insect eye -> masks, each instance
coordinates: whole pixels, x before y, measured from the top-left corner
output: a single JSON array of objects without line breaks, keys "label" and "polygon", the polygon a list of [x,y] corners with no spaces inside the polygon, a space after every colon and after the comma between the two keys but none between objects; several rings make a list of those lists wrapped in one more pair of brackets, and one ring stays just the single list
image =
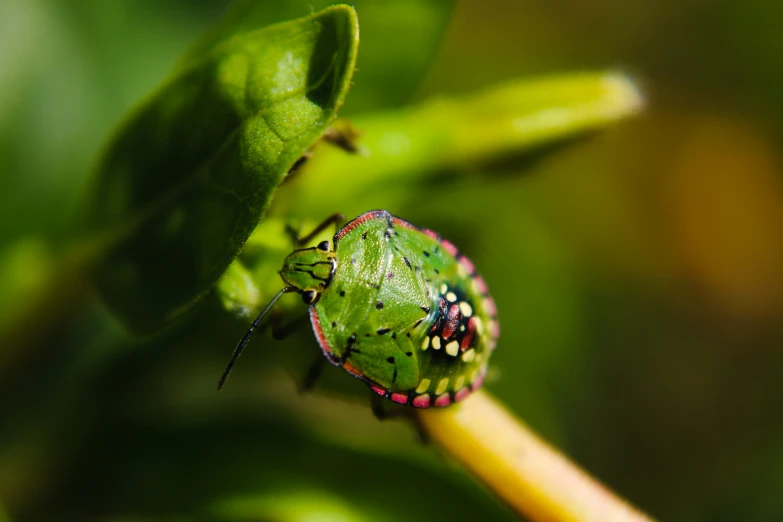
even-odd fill
[{"label": "insect eye", "polygon": [[318,249],[321,250],[325,251],[329,251],[329,242],[327,241],[321,241],[317,246]]},{"label": "insect eye", "polygon": [[307,290],[302,293],[302,297],[304,302],[309,305],[314,303],[318,294],[314,291],[312,290]]}]

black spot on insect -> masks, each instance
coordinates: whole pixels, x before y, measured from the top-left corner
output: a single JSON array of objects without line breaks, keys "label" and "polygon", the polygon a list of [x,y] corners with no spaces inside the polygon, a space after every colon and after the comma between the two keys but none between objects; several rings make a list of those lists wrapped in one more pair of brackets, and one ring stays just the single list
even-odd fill
[{"label": "black spot on insect", "polygon": [[414,265],[414,271],[419,271],[421,270],[421,266],[416,265],[415,267]]},{"label": "black spot on insect", "polygon": [[370,337],[370,333],[365,333],[365,337]]},{"label": "black spot on insect", "polygon": [[388,328],[380,328],[377,330],[377,334],[379,335],[383,335],[389,332],[391,330]]},{"label": "black spot on insect", "polygon": [[424,249],[423,253],[426,257],[430,257],[431,253],[425,250]]},{"label": "black spot on insect", "polygon": [[386,359],[388,363],[394,364],[395,362],[395,361],[394,357],[391,357],[391,356]]},{"label": "black spot on insect", "polygon": [[341,297],[345,297],[346,293],[344,290],[342,292],[341,290],[339,294]]},{"label": "black spot on insect", "polygon": [[396,332],[392,332],[391,338],[394,339],[396,339]]},{"label": "black spot on insect", "polygon": [[355,258],[352,258],[351,260],[351,264],[354,265],[356,265],[357,262]]},{"label": "black spot on insect", "polygon": [[406,356],[410,357],[414,354],[411,352],[406,352]]},{"label": "black spot on insect", "polygon": [[377,290],[378,289],[380,289],[380,286],[377,284],[373,283],[369,283],[369,286]]},{"label": "black spot on insect", "polygon": [[356,343],[356,339],[357,339],[356,333],[353,333],[348,339],[348,344],[351,345]]},{"label": "black spot on insect", "polygon": [[398,233],[395,229],[394,234],[395,236],[399,236],[399,231]]},{"label": "black spot on insect", "polygon": [[384,305],[382,301],[378,300],[376,304],[376,309],[380,310],[381,309],[385,306]]},{"label": "black spot on insect", "polygon": [[433,251],[433,253],[437,253],[439,249],[439,246],[436,246]]},{"label": "black spot on insect", "polygon": [[430,310],[431,310],[429,306],[425,305],[423,306],[421,306],[421,308],[425,313],[429,314]]},{"label": "black spot on insect", "polygon": [[431,279],[429,278],[425,278],[425,282],[428,283],[432,282],[431,281]]},{"label": "black spot on insect", "polygon": [[364,232],[361,237],[362,240],[365,240],[367,235],[367,232]]},{"label": "black spot on insect", "polygon": [[403,257],[403,260],[405,264],[406,264],[409,269],[412,269],[412,266],[410,262],[407,258],[408,257]]},{"label": "black spot on insect", "polygon": [[332,328],[335,328],[337,326],[336,322],[332,322],[331,324]]},{"label": "black spot on insect", "polygon": [[396,366],[395,367],[392,382],[396,382],[396,380],[398,373]]},{"label": "black spot on insect", "polygon": [[409,332],[405,335],[409,338],[411,338],[411,333]]},{"label": "black spot on insect", "polygon": [[390,280],[394,277],[394,275],[391,271],[387,273],[386,276],[387,279]]},{"label": "black spot on insect", "polygon": [[391,234],[387,231],[385,231],[384,234],[385,237],[388,241],[391,237]]},{"label": "black spot on insect", "polygon": [[344,363],[353,353],[356,353],[361,354],[362,352],[351,345],[348,345],[344,354],[340,359],[340,361]]},{"label": "black spot on insect", "polygon": [[435,274],[440,274],[439,270],[438,269],[434,269]]},{"label": "black spot on insect", "polygon": [[422,319],[417,320],[413,327],[415,328],[421,324],[423,322],[424,318],[420,318]]}]

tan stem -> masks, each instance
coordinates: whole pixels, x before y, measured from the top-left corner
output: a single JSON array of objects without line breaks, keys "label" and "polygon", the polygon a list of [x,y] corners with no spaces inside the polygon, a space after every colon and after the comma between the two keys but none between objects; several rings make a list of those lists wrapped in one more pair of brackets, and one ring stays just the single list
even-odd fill
[{"label": "tan stem", "polygon": [[428,437],[466,467],[517,513],[537,522],[651,522],[650,518],[620,498],[538,437],[486,392],[477,391],[462,404],[442,409],[417,410],[420,425]]}]

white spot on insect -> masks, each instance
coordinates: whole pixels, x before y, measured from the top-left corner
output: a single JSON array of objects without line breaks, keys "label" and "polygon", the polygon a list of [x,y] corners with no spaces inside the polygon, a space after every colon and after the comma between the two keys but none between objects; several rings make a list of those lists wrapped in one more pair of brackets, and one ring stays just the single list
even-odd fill
[{"label": "white spot on insect", "polygon": [[478,316],[474,318],[474,324],[476,331],[479,335],[483,335],[484,329],[483,321]]},{"label": "white spot on insect", "polygon": [[438,383],[435,393],[437,395],[443,394],[446,390],[448,386],[449,382],[449,378],[442,378]]},{"label": "white spot on insect", "polygon": [[459,375],[455,380],[454,388],[457,390],[461,389],[464,385],[465,377],[464,375]]},{"label": "white spot on insect", "polygon": [[450,342],[445,346],[445,351],[450,355],[455,357],[458,355],[459,351],[459,342],[455,340]]},{"label": "white spot on insect", "polygon": [[460,325],[460,331],[464,332],[465,331],[465,327],[464,325]]},{"label": "white spot on insect", "polygon": [[457,298],[456,294],[452,292],[448,292],[445,297],[450,302],[454,302],[458,299]]},{"label": "white spot on insect", "polygon": [[426,351],[429,346],[430,342],[430,338],[429,337],[425,337],[421,345],[421,349],[424,351],[425,349]]},{"label": "white spot on insect", "polygon": [[438,336],[432,338],[432,346],[435,350],[439,350],[441,347],[441,341],[440,337],[436,337]]},{"label": "white spot on insect", "polygon": [[419,385],[416,389],[416,393],[421,394],[426,392],[429,388],[431,383],[430,379],[424,378],[426,379],[422,379]]},{"label": "white spot on insect", "polygon": [[473,361],[476,355],[476,354],[475,350],[471,348],[465,352],[464,352],[462,356],[462,360],[467,363]]},{"label": "white spot on insect", "polygon": [[448,286],[444,283],[440,285],[440,292],[441,294],[445,294],[448,290]]},{"label": "white spot on insect", "polygon": [[469,303],[465,301],[461,301],[459,304],[459,308],[461,313],[464,317],[469,317],[471,316],[473,312],[472,308]]}]

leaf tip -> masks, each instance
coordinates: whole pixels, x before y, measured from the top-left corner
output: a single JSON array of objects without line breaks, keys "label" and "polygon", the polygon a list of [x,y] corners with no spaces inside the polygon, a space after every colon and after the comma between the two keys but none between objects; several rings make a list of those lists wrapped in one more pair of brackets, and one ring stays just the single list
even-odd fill
[{"label": "leaf tip", "polygon": [[612,111],[616,117],[631,116],[639,113],[645,108],[645,98],[643,92],[634,80],[628,75],[622,72],[616,71],[606,72],[603,78],[603,86],[607,97],[614,101],[611,106]]}]

